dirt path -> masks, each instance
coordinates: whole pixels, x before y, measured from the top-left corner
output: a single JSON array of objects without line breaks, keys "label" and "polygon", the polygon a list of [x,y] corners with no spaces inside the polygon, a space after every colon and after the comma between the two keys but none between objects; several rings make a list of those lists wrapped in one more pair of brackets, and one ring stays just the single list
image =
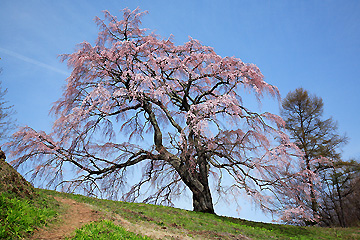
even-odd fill
[{"label": "dirt path", "polygon": [[56,200],[68,206],[68,210],[67,208],[66,213],[60,216],[61,222],[53,224],[51,226],[37,230],[34,234],[30,239],[63,239],[71,234],[75,229],[79,228],[83,225],[90,222],[99,220],[103,216],[101,212],[92,209],[84,203],[80,203],[70,199],[55,197]]},{"label": "dirt path", "polygon": [[183,240],[192,239],[179,232],[171,232],[165,228],[162,229],[154,224],[150,224],[142,223],[144,224],[131,223],[117,214],[104,214],[91,208],[90,206],[83,203],[76,202],[75,200],[58,197],[53,197],[58,201],[67,206],[66,213],[60,215],[60,222],[52,224],[45,228],[40,229],[34,232],[34,235],[29,239],[33,240],[38,239],[44,240],[42,239],[64,239],[67,237],[71,236],[75,229],[79,228],[84,224],[106,218],[109,218],[117,224],[121,225],[128,231],[143,235],[146,235],[154,239],[179,239]]}]

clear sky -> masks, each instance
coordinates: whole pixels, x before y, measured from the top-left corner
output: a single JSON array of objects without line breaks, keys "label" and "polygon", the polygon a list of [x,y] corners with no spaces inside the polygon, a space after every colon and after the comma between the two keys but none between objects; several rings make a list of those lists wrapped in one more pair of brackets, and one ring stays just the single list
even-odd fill
[{"label": "clear sky", "polygon": [[[103,17],[102,10],[109,10],[112,14],[121,17],[119,10],[127,7],[131,9],[138,7],[150,13],[143,18],[143,26],[152,30],[164,37],[174,36],[176,43],[183,44],[190,36],[213,48],[220,56],[235,56],[247,62],[256,64],[265,76],[266,81],[278,87],[283,97],[289,92],[298,87],[302,87],[323,98],[325,106],[325,117],[333,117],[339,124],[340,133],[346,133],[350,140],[349,144],[343,148],[344,159],[355,158],[360,159],[360,93],[360,1],[343,0],[301,1],[279,0],[275,1],[211,0],[152,0],[108,0],[104,1],[92,0],[0,0],[0,66],[3,70],[0,79],[4,87],[8,89],[7,98],[17,111],[16,117],[19,125],[27,125],[37,130],[50,130],[53,119],[48,114],[51,104],[60,97],[66,78],[70,73],[65,63],[59,62],[58,54],[73,53],[76,44],[85,41],[94,42],[98,29],[93,20],[95,16]],[[254,212],[251,206],[245,204],[240,214],[235,213],[233,206],[218,205],[215,210],[221,214],[235,216],[248,219],[265,221],[269,220],[258,211]],[[271,99],[265,97],[262,110],[279,114],[279,106]],[[191,209],[190,202],[185,201],[179,206]]]}]

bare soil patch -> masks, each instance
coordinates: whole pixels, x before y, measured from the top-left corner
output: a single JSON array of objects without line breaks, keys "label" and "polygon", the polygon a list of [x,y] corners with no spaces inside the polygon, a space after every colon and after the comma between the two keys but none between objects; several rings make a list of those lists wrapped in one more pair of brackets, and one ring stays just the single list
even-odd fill
[{"label": "bare soil patch", "polygon": [[87,205],[83,203],[76,202],[75,200],[57,197],[55,197],[56,200],[65,205],[67,209],[65,214],[60,215],[60,222],[52,224],[46,228],[38,229],[30,239],[64,239],[65,237],[69,237],[74,230],[81,227],[85,224],[95,221],[99,220],[104,217],[102,213],[93,209]]},{"label": "bare soil patch", "polygon": [[115,224],[121,225],[123,227],[128,231],[136,233],[136,234],[145,235],[154,239],[164,239],[185,240],[189,240],[193,238],[187,237],[185,233],[181,233],[180,230],[176,231],[176,229],[169,229],[165,227],[160,227],[152,223],[148,222],[143,222],[140,224],[136,223],[132,223],[117,214],[115,214],[112,218]]}]

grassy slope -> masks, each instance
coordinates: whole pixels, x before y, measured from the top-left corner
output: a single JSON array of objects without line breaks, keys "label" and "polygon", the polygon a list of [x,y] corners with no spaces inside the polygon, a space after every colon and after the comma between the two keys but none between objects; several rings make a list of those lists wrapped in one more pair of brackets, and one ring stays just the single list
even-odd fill
[{"label": "grassy slope", "polygon": [[48,221],[56,216],[59,209],[59,204],[53,198],[49,198],[46,194],[40,193],[8,164],[2,157],[0,160],[0,239],[20,239],[29,235],[36,228],[47,224]]},{"label": "grassy slope", "polygon": [[102,220],[102,221],[90,223],[75,231],[75,236],[71,239],[76,240],[95,240],[99,239],[104,240],[117,240],[121,239],[142,240],[151,240],[151,238],[144,236],[138,235],[134,233],[127,231],[122,227],[116,224],[110,220]]},{"label": "grassy slope", "polygon": [[61,211],[60,205],[54,199],[48,196],[55,195],[70,198],[93,205],[102,211],[108,212],[109,220],[89,224],[76,231],[75,239],[150,239],[145,237],[128,232],[123,228],[113,223],[120,223],[113,216],[120,216],[140,228],[144,226],[145,231],[155,229],[171,234],[191,237],[197,239],[313,239],[360,239],[360,228],[348,228],[344,229],[338,228],[301,227],[260,223],[213,215],[160,206],[103,200],[76,195],[60,193],[53,191],[35,189],[9,165],[2,159],[0,159],[0,239],[20,239],[27,236],[36,228],[45,224],[57,216],[57,212]]},{"label": "grassy slope", "polygon": [[[133,223],[144,225],[170,232],[177,233],[191,237],[201,239],[242,239],[247,237],[253,239],[360,239],[360,228],[347,228],[343,229],[339,228],[301,227],[294,226],[273,224],[254,222],[238,219],[194,212],[168,207],[137,203],[130,203],[106,200],[102,200],[86,197],[79,195],[60,193],[54,191],[42,190],[45,194],[71,198],[80,202],[85,202],[111,214],[117,214]],[[105,226],[112,229],[111,232],[121,231],[114,229],[115,225],[106,221],[98,224],[100,225],[84,226],[82,234],[97,231]],[[142,239],[144,238],[131,237],[123,239]]]},{"label": "grassy slope", "polygon": [[37,228],[43,226],[56,217],[59,209],[59,204],[52,198],[50,198],[46,195],[41,193],[31,199],[27,198],[22,198],[12,193],[6,192],[2,192],[0,195],[0,239],[21,239],[24,237],[28,236]]}]

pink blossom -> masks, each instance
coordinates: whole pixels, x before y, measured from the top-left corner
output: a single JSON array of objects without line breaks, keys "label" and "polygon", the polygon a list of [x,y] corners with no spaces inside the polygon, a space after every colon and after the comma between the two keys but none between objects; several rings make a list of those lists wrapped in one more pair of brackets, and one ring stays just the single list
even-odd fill
[{"label": "pink blossom", "polygon": [[[280,98],[278,89],[264,81],[264,77],[256,65],[245,63],[234,57],[221,57],[210,47],[202,45],[200,41],[190,38],[186,43],[176,46],[172,38],[164,39],[140,28],[143,11],[124,9],[121,21],[106,11],[104,19],[94,19],[101,30],[94,46],[87,42],[80,43],[74,53],[61,56],[72,70],[62,97],[53,105],[52,112],[57,118],[53,126],[53,132],[49,134],[26,127],[19,129],[14,135],[14,140],[8,144],[16,167],[31,161],[34,165],[35,176],[50,175],[52,183],[59,182],[72,189],[81,185],[91,193],[95,189],[108,192],[112,196],[123,190],[126,182],[127,169],[139,164],[143,167],[142,178],[126,192],[122,192],[123,198],[127,200],[135,198],[143,186],[150,186],[155,193],[148,198],[157,201],[161,198],[167,203],[171,203],[171,196],[180,196],[180,190],[186,187],[195,192],[200,192],[209,187],[208,178],[214,179],[218,192],[227,196],[231,192],[238,194],[240,190],[251,196],[254,202],[264,210],[283,215],[281,219],[288,220],[295,215],[310,219],[307,207],[296,199],[298,194],[309,194],[309,186],[300,180],[305,176],[317,179],[313,172],[302,171],[297,158],[301,153],[284,132],[284,121],[276,114],[255,112],[243,105],[242,94],[244,89],[254,94],[260,102],[265,94]],[[74,179],[62,183],[63,167],[70,163],[74,168]],[[229,193],[225,191],[220,175],[233,180]],[[320,163],[326,159],[315,159]]]}]

